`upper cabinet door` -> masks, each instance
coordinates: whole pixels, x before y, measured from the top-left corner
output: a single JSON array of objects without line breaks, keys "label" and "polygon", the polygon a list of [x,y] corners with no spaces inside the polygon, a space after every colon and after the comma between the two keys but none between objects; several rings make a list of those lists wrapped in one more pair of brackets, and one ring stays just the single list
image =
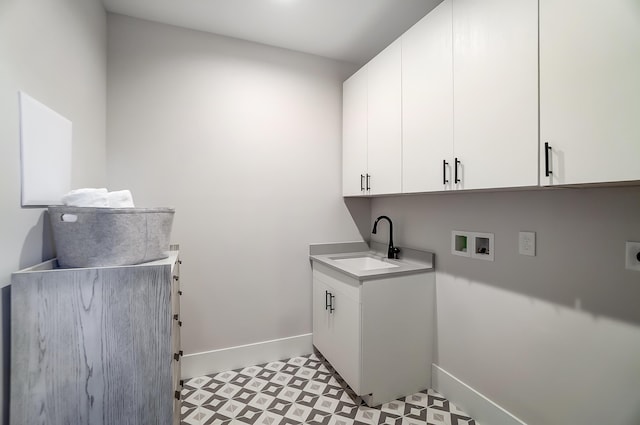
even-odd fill
[{"label": "upper cabinet door", "polygon": [[452,61],[452,0],[445,0],[402,36],[402,188],[404,193],[417,192],[440,191],[452,188],[451,163],[453,156],[453,84]]},{"label": "upper cabinet door", "polygon": [[370,194],[396,194],[401,192],[402,142],[402,126],[401,57],[401,40],[399,39],[390,45],[367,64],[368,98],[368,171],[371,177],[370,184],[371,189]]},{"label": "upper cabinet door", "polygon": [[[454,0],[453,7],[454,142],[455,157],[461,161],[457,171],[462,182],[457,187],[461,189],[474,189],[529,186],[538,186],[538,0]],[[573,9],[573,14],[582,14],[581,7]]]},{"label": "upper cabinet door", "polygon": [[[540,0],[540,83],[541,185],[610,182],[640,180],[640,2],[636,0],[588,1],[573,0]],[[545,150],[545,143],[549,144],[550,150]],[[552,174],[546,176],[547,167]]]},{"label": "upper cabinet door", "polygon": [[367,165],[367,71],[366,65],[343,83],[343,177],[343,196],[355,196],[365,194]]}]

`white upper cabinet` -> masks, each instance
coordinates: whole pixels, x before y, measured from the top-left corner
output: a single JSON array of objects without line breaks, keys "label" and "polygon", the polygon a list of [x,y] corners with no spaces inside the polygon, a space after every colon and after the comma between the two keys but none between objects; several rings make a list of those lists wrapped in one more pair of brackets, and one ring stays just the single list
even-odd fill
[{"label": "white upper cabinet", "polygon": [[540,171],[542,185],[595,183],[640,180],[640,2],[636,0],[588,1],[572,0],[540,0],[540,116],[541,142]]},{"label": "white upper cabinet", "polygon": [[[456,187],[460,189],[479,189],[538,185],[538,0],[453,0],[454,156],[461,163],[456,166],[460,182]],[[575,6],[570,15],[581,15],[582,7]],[[573,17],[566,14],[565,21],[570,21]]]},{"label": "white upper cabinet", "polygon": [[363,195],[366,193],[367,167],[367,72],[366,65],[343,83],[343,196],[350,196]]},{"label": "white upper cabinet", "polygon": [[402,106],[401,39],[398,39],[370,61],[366,66],[367,72],[368,98],[368,173],[370,177],[370,194],[393,194],[402,192]]},{"label": "white upper cabinet", "polygon": [[452,188],[451,164],[453,157],[453,84],[452,61],[452,0],[445,0],[402,36],[402,188],[404,193],[446,190]]}]

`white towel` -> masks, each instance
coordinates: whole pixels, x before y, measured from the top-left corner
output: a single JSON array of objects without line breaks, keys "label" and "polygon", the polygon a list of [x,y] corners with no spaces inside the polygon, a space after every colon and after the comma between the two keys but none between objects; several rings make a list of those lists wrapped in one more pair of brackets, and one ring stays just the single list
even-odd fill
[{"label": "white towel", "polygon": [[84,207],[109,207],[108,196],[108,192],[106,188],[101,188],[97,189],[91,188],[83,188],[71,191],[62,197],[62,203],[67,206]]},{"label": "white towel", "polygon": [[122,190],[118,191],[108,192],[108,206],[111,208],[134,208],[134,204],[131,192],[128,190]]}]

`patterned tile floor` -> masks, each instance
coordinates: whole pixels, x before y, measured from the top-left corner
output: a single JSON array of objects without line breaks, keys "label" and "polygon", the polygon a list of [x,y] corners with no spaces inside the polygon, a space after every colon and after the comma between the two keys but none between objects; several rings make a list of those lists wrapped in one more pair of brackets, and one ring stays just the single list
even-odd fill
[{"label": "patterned tile floor", "polygon": [[361,399],[355,395],[345,382],[317,351],[309,355],[191,379],[186,382],[182,394],[182,425],[295,425],[299,424],[320,425],[475,425],[475,421],[433,390],[426,390],[374,408],[367,407]]}]

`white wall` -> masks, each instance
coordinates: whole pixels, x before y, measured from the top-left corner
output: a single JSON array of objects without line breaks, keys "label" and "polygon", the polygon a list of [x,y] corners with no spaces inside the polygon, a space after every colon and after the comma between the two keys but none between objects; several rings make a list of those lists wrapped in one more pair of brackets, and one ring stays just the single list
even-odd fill
[{"label": "white wall", "polygon": [[[106,39],[106,14],[100,0],[72,0],[38,1],[32,0],[0,0],[0,257],[0,287],[10,283],[10,273],[49,258],[54,254],[48,227],[44,222],[42,209],[20,209],[19,131],[18,90],[22,90],[73,121],[73,154],[72,185],[77,186],[105,185]],[[9,313],[5,308],[3,316],[3,327],[8,327],[8,321],[4,316]],[[2,374],[7,378],[8,370],[3,367]],[[7,297],[1,306],[6,307]]]},{"label": "white wall", "polygon": [[[172,240],[181,246],[183,262],[181,272],[184,289],[181,310],[183,324],[182,343],[186,354],[311,333],[311,278],[308,257],[308,243],[363,239],[341,196],[341,83],[353,70],[353,66],[290,51],[117,15],[108,15],[108,180],[110,188],[130,188],[138,206],[175,206],[176,212]],[[368,229],[369,217],[368,200],[354,210]]]},{"label": "white wall", "polygon": [[[441,194],[379,198],[372,200],[372,219],[384,213],[393,219],[396,244],[426,249],[436,252],[438,340],[436,361],[441,367],[530,424],[639,424],[640,418],[640,273],[624,270],[624,241],[640,239],[640,187],[628,187],[485,193]],[[450,241],[452,229],[495,233],[495,263],[450,255]],[[537,257],[518,255],[518,231],[536,231],[537,237]],[[388,234],[383,229],[374,239],[385,243]]]}]

